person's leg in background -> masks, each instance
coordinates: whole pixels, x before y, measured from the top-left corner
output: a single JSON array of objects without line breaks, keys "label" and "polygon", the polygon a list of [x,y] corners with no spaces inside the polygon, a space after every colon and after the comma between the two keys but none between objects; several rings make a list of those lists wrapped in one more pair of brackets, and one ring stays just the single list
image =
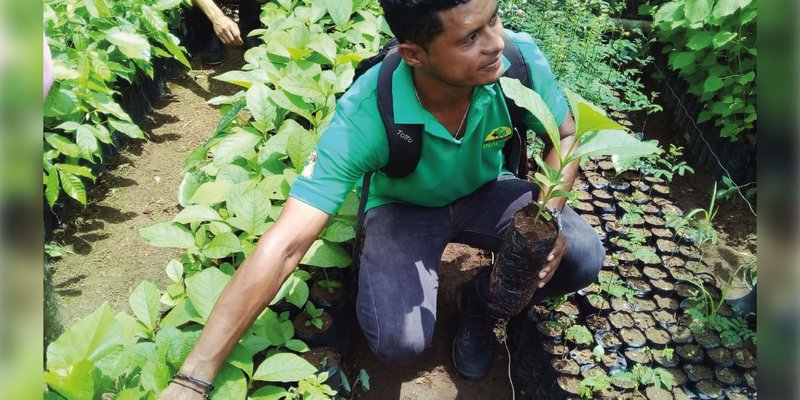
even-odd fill
[{"label": "person's leg in background", "polygon": [[239,11],[239,22],[238,22],[242,40],[243,40],[245,49],[249,49],[257,46],[261,43],[259,39],[254,37],[248,37],[251,31],[262,27],[259,17],[261,12],[261,8],[265,1],[261,0],[240,0]]},{"label": "person's leg in background", "polygon": [[[457,234],[454,240],[474,247],[497,252],[502,244],[505,233],[515,212],[531,202],[534,196],[538,197],[538,187],[531,183],[511,176],[505,176],[486,185],[471,195],[452,204]],[[463,287],[459,297],[460,317],[460,326],[453,343],[453,358],[457,372],[468,379],[480,379],[487,373],[492,361],[494,342],[492,328],[497,319],[504,316],[493,315],[486,306],[492,302],[489,286],[490,267],[485,269]],[[566,236],[567,249],[558,269],[549,283],[534,294],[531,304],[542,301],[546,297],[569,293],[587,286],[595,280],[603,263],[605,251],[599,238],[593,228],[566,205],[562,212],[562,233]]]}]

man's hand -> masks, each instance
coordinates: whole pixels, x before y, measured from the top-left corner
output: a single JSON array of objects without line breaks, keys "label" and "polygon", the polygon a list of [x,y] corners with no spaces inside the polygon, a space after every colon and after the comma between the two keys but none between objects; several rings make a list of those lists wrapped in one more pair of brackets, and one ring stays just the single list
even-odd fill
[{"label": "man's hand", "polygon": [[225,45],[234,46],[241,46],[243,43],[238,26],[235,22],[226,16],[223,15],[212,20],[213,29],[218,37]]},{"label": "man's hand", "polygon": [[566,239],[561,230],[560,229],[551,253],[550,253],[544,266],[539,273],[539,279],[538,288],[542,288],[549,282],[560,265],[562,257],[566,253],[567,245]]}]

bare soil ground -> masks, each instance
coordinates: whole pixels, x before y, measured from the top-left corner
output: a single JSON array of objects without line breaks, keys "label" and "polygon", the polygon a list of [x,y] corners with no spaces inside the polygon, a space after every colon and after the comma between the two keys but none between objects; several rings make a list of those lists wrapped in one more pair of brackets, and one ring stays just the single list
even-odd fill
[{"label": "bare soil ground", "polygon": [[[186,156],[209,138],[219,119],[219,111],[205,102],[213,96],[235,92],[235,87],[208,79],[214,75],[242,66],[241,50],[227,49],[226,63],[210,69],[198,63],[193,65],[195,69],[168,84],[168,92],[143,125],[151,140],[130,145],[116,156],[89,192],[90,204],[84,209],[76,207],[68,211],[64,227],[55,231],[51,242],[64,246],[68,252],[60,259],[50,261],[55,286],[61,299],[60,311],[65,325],[69,327],[107,301],[115,311],[130,311],[127,298],[140,281],[149,280],[163,289],[167,281],[164,269],[167,262],[179,254],[178,250],[152,247],[139,237],[138,229],[169,219],[178,213],[177,191],[182,178],[181,165]],[[354,355],[346,363],[351,381],[358,369],[364,368],[371,377],[371,392],[355,394],[356,399],[511,399],[511,389],[506,375],[508,358],[502,345],[497,344],[495,362],[488,377],[477,383],[463,380],[454,372],[450,358],[451,341],[457,326],[456,294],[461,284],[490,262],[489,254],[461,245],[449,245],[442,261],[438,318],[433,347],[423,358],[407,366],[388,366],[375,359],[364,342],[358,328],[354,326]],[[740,202],[722,203],[717,222],[722,231],[720,245],[709,248],[708,263],[720,271],[720,277],[755,253],[755,240],[748,235],[755,233],[755,220]],[[700,171],[695,176],[677,178],[671,184],[674,196],[684,210],[705,206],[709,198],[712,181]],[[662,120],[660,128],[667,132],[668,124]]]}]

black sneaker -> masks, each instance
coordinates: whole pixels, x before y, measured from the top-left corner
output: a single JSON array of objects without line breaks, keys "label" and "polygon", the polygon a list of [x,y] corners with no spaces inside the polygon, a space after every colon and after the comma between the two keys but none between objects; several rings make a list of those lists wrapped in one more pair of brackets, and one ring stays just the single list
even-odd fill
[{"label": "black sneaker", "polygon": [[207,46],[203,50],[200,54],[200,59],[204,64],[211,65],[218,65],[222,63],[224,59],[222,44],[220,40],[217,36],[212,34],[212,37],[209,41]]},{"label": "black sneaker", "polygon": [[463,285],[459,295],[458,303],[459,311],[459,327],[453,342],[452,354],[455,370],[464,378],[470,380],[480,380],[487,374],[492,364],[495,341],[493,327],[497,320],[489,315],[485,302],[481,299],[475,279]]}]

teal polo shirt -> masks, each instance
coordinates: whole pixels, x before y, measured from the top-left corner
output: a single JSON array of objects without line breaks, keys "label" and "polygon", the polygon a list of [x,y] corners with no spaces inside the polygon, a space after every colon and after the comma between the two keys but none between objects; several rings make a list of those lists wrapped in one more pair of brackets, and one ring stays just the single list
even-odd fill
[{"label": "teal polo shirt", "polygon": [[[393,179],[380,172],[373,174],[366,209],[394,202],[406,203],[429,207],[441,207],[469,194],[501,175],[510,173],[504,166],[502,148],[511,135],[511,121],[499,82],[474,87],[464,135],[457,141],[435,117],[421,106],[414,92],[411,68],[402,60],[393,75],[394,121],[399,124],[419,124],[424,125],[420,160],[415,170],[408,177]],[[380,63],[369,70],[355,82],[339,100],[332,121],[325,130],[305,167],[291,189],[290,196],[330,214],[334,214],[355,185],[359,185],[365,173],[378,170],[387,164],[389,156],[388,141],[377,107],[377,82]],[[506,31],[507,35],[518,45],[529,66],[533,88],[544,100],[560,125],[567,116],[568,105],[543,54],[528,34]],[[537,132],[542,132],[541,125],[531,116],[525,119],[527,126]],[[504,58],[504,66],[508,68],[509,62]]]}]

